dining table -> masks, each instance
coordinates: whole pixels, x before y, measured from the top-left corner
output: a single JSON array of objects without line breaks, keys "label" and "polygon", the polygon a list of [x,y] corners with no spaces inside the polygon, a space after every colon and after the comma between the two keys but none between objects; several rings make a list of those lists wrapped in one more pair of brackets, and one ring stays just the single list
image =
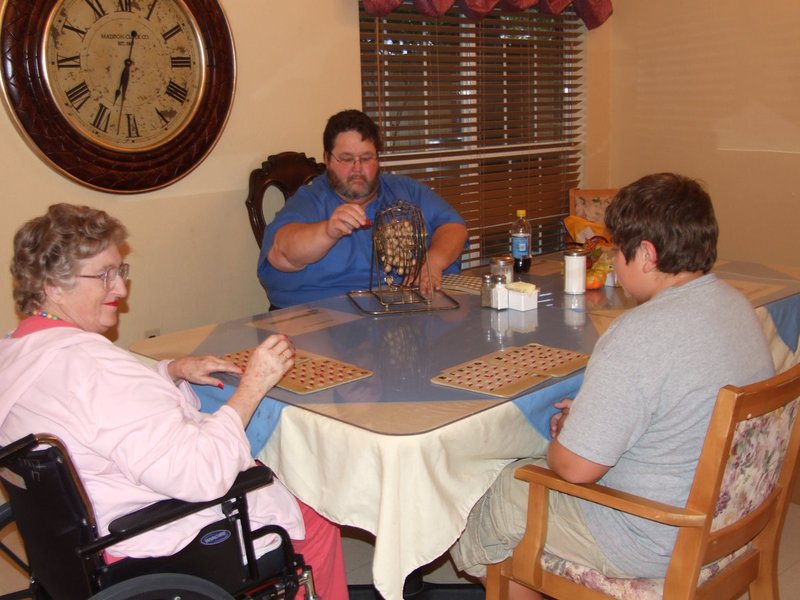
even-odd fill
[{"label": "dining table", "polygon": [[[252,349],[274,332],[289,335],[298,352],[356,366],[368,376],[305,394],[275,386],[261,403],[246,429],[254,456],[263,461],[296,497],[335,523],[360,528],[374,535],[372,574],[375,587],[385,600],[401,600],[404,580],[412,572],[444,555],[462,532],[471,509],[508,462],[531,455],[549,439],[549,421],[557,401],[574,396],[582,382],[583,368],[545,379],[508,397],[436,383],[441,372],[495,353],[533,344],[588,355],[615,318],[636,305],[621,287],[607,286],[580,294],[565,294],[562,253],[533,257],[530,271],[519,278],[538,287],[538,303],[533,311],[499,310],[481,305],[480,294],[447,289],[437,293],[430,304],[416,311],[395,306],[375,315],[349,294],[139,341],[129,346],[132,351],[155,361],[193,354],[227,355]],[[800,269],[720,259],[713,272],[741,291],[755,307],[779,371],[798,362],[800,333]],[[234,375],[223,375],[224,387],[193,386],[205,412],[212,412],[227,401],[239,381]],[[482,268],[464,274],[478,277]]]}]

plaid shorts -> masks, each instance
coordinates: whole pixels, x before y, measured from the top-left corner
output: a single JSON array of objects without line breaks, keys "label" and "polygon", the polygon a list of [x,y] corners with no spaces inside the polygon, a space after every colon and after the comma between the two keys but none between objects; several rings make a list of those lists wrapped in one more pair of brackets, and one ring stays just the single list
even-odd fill
[{"label": "plaid shorts", "polygon": [[[471,510],[465,530],[450,552],[457,569],[472,576],[482,578],[486,577],[486,565],[501,562],[510,556],[524,534],[527,520],[528,484],[515,478],[513,473],[522,466],[530,464],[547,467],[546,457],[536,457],[515,461],[506,466],[497,479]],[[575,497],[551,491],[549,495],[549,512],[548,529],[545,547],[547,551],[570,561],[594,568],[611,577],[629,578],[633,576],[622,571],[607,558],[597,545],[584,521],[578,501]]]}]

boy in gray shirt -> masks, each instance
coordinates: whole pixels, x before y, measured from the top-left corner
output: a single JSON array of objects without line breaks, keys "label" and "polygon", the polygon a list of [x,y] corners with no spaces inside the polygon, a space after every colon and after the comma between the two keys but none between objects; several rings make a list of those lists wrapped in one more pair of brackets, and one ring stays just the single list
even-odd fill
[{"label": "boy in gray shirt", "polygon": [[[550,425],[553,438],[546,451],[546,464],[564,479],[580,483],[595,482],[672,505],[685,506],[718,390],[727,384],[744,385],[773,376],[774,369],[766,340],[751,304],[738,292],[709,272],[716,259],[718,228],[710,198],[697,182],[678,175],[663,173],[645,177],[621,189],[606,212],[605,222],[614,244],[614,268],[619,282],[640,305],[617,318],[597,343],[576,398],[562,400]],[[594,568],[612,577],[664,577],[678,530],[552,491],[546,548],[549,552]],[[513,472],[524,464],[545,464],[544,456],[510,463],[471,512],[465,531],[451,552],[458,568],[477,577],[485,577],[485,565],[508,558],[524,533],[528,484],[514,479]],[[513,583],[509,597],[514,600],[541,598],[538,593]]]}]

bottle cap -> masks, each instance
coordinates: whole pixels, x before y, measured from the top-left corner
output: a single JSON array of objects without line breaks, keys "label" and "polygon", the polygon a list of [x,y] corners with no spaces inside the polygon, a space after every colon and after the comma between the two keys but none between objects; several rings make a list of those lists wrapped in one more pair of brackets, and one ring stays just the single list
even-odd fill
[{"label": "bottle cap", "polygon": [[518,209],[516,212],[516,216],[519,217],[526,217],[526,209]]}]

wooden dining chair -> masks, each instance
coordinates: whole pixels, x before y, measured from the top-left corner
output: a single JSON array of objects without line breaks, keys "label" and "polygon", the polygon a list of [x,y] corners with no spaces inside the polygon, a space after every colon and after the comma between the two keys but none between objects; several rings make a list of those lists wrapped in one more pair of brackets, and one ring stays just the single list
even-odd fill
[{"label": "wooden dining chair", "polygon": [[578,216],[593,222],[603,223],[605,211],[618,191],[618,189],[584,189],[574,188],[569,190],[569,209],[570,215]]},{"label": "wooden dining chair", "polygon": [[610,241],[604,227],[604,218],[605,212],[619,189],[586,189],[574,188],[569,190],[569,214],[564,220],[565,231],[563,240],[566,248],[581,247],[584,242],[594,236],[602,237],[606,242]]},{"label": "wooden dining chair", "polygon": [[[580,485],[568,483],[547,469],[528,465],[519,469],[515,476],[530,483],[527,531],[512,557],[488,568],[486,600],[506,599],[509,581],[515,581],[553,598],[574,600],[615,598],[627,600],[676,599],[733,599],[749,591],[750,600],[778,599],[777,565],[780,536],[796,478],[800,443],[800,420],[796,418],[800,393],[800,364],[768,380],[743,387],[725,386],[719,393],[686,507],[670,506],[595,484]],[[605,577],[602,573],[557,557],[542,549],[547,535],[548,490],[562,492],[680,529],[665,579],[621,579]]]},{"label": "wooden dining chair", "polygon": [[312,157],[307,157],[304,153],[289,151],[269,156],[267,160],[262,163],[261,167],[252,171],[249,180],[249,193],[245,202],[253,233],[260,248],[267,222],[264,213],[264,196],[269,188],[275,187],[284,195],[284,201],[290,197],[303,185],[307,184],[315,177],[325,172],[326,168],[325,163],[319,163]]}]

